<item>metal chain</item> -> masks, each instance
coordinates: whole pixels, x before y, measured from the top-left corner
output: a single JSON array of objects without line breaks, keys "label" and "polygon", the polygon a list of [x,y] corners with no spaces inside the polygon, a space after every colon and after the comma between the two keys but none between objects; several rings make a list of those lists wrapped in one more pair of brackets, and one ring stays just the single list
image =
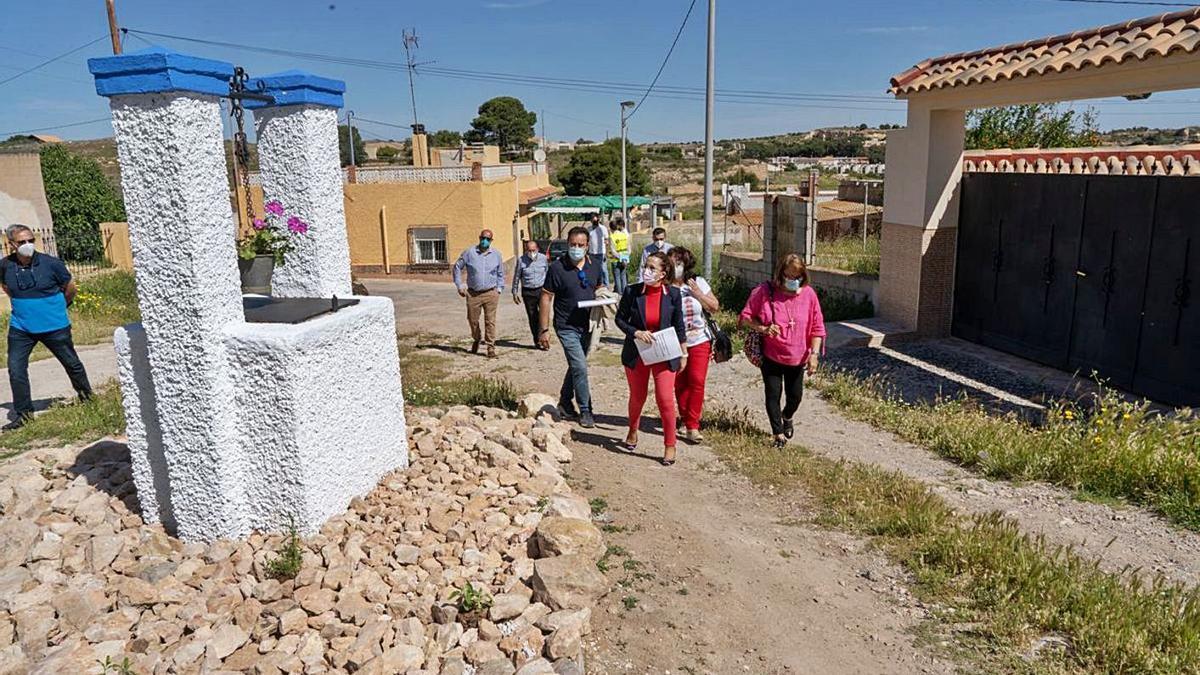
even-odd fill
[{"label": "metal chain", "polygon": [[245,209],[248,224],[252,224],[256,217],[251,196],[249,177],[249,152],[247,138],[244,129],[244,112],[241,94],[245,92],[248,75],[242,67],[237,66],[230,82],[230,94],[231,112],[235,120],[236,130],[233,136],[233,147],[234,159],[239,169],[241,186],[244,191]]}]

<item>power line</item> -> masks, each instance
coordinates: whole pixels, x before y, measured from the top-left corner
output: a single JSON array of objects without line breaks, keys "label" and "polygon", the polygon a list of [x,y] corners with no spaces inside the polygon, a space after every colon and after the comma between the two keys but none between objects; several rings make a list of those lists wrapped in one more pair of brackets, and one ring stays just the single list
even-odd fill
[{"label": "power line", "polygon": [[72,127],[76,127],[103,122],[109,122],[112,117],[105,117],[91,120],[52,126],[43,127],[16,131],[0,132],[0,136],[7,137],[15,135],[24,135],[42,131],[48,131]]},{"label": "power line", "polygon": [[[454,79],[520,84],[572,91],[620,93],[637,93],[642,91],[643,85],[638,84],[529,75],[439,67],[418,68],[417,73]],[[239,49],[273,55],[286,56],[342,65],[397,71],[407,70],[407,63],[383,61],[249,45],[125,28],[125,32],[208,45]],[[738,90],[730,89],[717,92],[725,101],[749,103],[759,99],[774,101],[821,101],[855,103],[896,104],[896,100],[890,97],[842,94],[817,94],[798,92],[774,92],[758,90]],[[704,88],[662,85],[648,95],[664,97],[660,92],[686,96],[703,95]]]},{"label": "power line", "polygon": [[107,34],[102,36],[54,57],[50,58],[5,79],[0,81],[0,85],[3,85],[41,68],[60,59],[82,50],[100,41],[109,37]]},{"label": "power line", "polygon": [[633,117],[640,108],[657,83],[671,56],[675,48],[695,6],[697,0],[692,0],[671,45],[660,66],[657,72],[646,91],[630,113],[624,118],[627,120]]},{"label": "power line", "polygon": [[1058,2],[1094,4],[1122,5],[1141,6],[1185,7],[1192,7],[1195,5],[1187,3],[1165,2],[1146,0],[1051,0]]}]

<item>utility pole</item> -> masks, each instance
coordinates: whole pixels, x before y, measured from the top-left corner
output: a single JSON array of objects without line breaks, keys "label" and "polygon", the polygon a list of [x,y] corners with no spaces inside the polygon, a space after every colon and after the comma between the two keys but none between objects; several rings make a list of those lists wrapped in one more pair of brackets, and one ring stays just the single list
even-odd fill
[{"label": "utility pole", "polygon": [[635,101],[621,101],[620,106],[621,159],[621,186],[622,208],[622,219],[628,229],[627,186],[626,151],[627,135],[627,123],[626,110],[636,105]]},{"label": "utility pole", "polygon": [[712,242],[713,232],[712,214],[713,206],[713,128],[714,106],[715,64],[716,0],[708,0],[708,7],[706,85],[705,148],[704,202],[703,246],[703,268],[705,278],[713,278]]},{"label": "utility pole", "polygon": [[414,75],[416,66],[422,64],[417,64],[414,60],[413,50],[419,47],[419,41],[414,28],[412,31],[406,29],[402,31],[402,40],[404,49],[406,53],[406,63],[410,88],[410,96],[412,108],[413,122],[415,124],[419,123],[415,100],[415,94]]},{"label": "utility pole", "polygon": [[545,115],[544,110],[539,110],[541,125],[541,147],[544,151],[548,148],[545,127]]},{"label": "utility pole", "polygon": [[863,216],[862,235],[863,251],[865,254],[867,247],[867,234],[869,207],[869,191],[870,183],[864,180],[864,203]]},{"label": "utility pole", "polygon": [[348,137],[349,155],[349,163],[352,174],[356,165],[355,158],[354,128],[352,122],[353,114],[353,110],[347,110],[347,125],[348,129],[347,133]]},{"label": "utility pole", "polygon": [[119,56],[122,52],[122,47],[119,34],[119,27],[116,14],[115,4],[115,0],[106,0],[106,5],[109,28],[113,54]]}]

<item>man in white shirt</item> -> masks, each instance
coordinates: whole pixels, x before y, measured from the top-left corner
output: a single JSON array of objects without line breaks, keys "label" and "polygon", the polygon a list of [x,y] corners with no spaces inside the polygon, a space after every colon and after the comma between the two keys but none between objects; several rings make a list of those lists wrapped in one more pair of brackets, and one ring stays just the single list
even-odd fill
[{"label": "man in white shirt", "polygon": [[591,217],[591,223],[588,229],[589,239],[588,249],[589,259],[595,261],[602,269],[604,285],[609,286],[608,267],[605,260],[611,247],[611,240],[608,228],[601,223],[599,214],[594,213]]}]

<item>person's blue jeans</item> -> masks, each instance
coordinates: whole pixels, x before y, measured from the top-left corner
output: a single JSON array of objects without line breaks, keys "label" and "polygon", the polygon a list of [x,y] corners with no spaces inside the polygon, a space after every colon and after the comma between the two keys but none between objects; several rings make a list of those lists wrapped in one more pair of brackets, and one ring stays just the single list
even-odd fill
[{"label": "person's blue jeans", "polygon": [[605,254],[589,254],[589,259],[595,262],[600,266],[602,273],[602,284],[611,287],[610,285],[609,272]]},{"label": "person's blue jeans", "polygon": [[13,400],[14,411],[18,417],[32,415],[33,409],[28,369],[29,357],[36,344],[40,342],[53,354],[64,368],[74,389],[81,398],[88,398],[92,392],[85,368],[77,354],[73,342],[71,328],[69,327],[46,333],[29,333],[19,329],[10,327],[8,334],[8,371]]},{"label": "person's blue jeans", "polygon": [[580,413],[588,413],[592,411],[587,367],[586,346],[590,341],[590,333],[568,328],[555,331],[563,348],[568,364],[561,389],[559,402],[561,406],[569,410],[573,400],[577,402]]},{"label": "person's blue jeans", "polygon": [[628,283],[627,264],[623,263],[619,260],[615,260],[612,264],[612,271],[611,269],[613,283],[612,290],[619,295],[623,293]]}]

